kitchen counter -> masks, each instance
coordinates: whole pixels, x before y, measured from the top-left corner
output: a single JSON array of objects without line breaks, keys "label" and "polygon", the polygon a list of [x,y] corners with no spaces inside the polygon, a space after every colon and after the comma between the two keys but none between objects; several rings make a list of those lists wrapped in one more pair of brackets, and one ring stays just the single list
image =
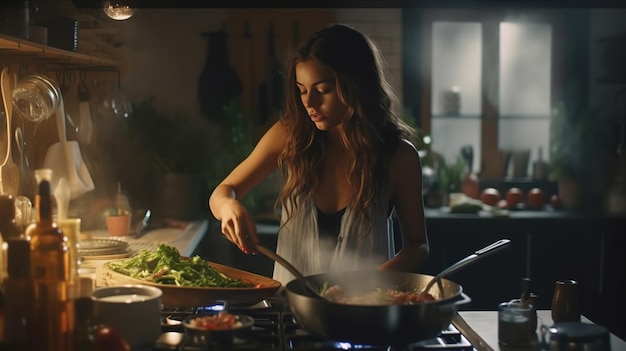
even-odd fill
[{"label": "kitchen counter", "polygon": [[626,220],[626,214],[612,213],[585,213],[562,210],[555,210],[548,206],[540,210],[531,210],[525,209],[507,210],[505,216],[496,216],[487,211],[481,211],[477,213],[450,213],[449,208],[445,207],[439,208],[427,208],[423,211],[427,220],[449,219],[470,220],[497,220],[501,219],[524,220],[532,219],[535,220],[561,220],[565,219],[570,220],[609,220],[618,222]]},{"label": "kitchen counter", "polygon": [[[487,345],[483,345],[479,350],[522,350],[521,348],[515,349],[508,347],[499,347],[498,342],[497,311],[460,311],[459,314],[469,327],[480,336]],[[611,351],[617,351],[626,350],[626,342],[613,334],[611,334]],[[546,325],[552,325],[551,310],[538,310],[537,314],[540,319],[538,325],[542,323]],[[581,322],[594,323],[584,316],[581,318]]]}]

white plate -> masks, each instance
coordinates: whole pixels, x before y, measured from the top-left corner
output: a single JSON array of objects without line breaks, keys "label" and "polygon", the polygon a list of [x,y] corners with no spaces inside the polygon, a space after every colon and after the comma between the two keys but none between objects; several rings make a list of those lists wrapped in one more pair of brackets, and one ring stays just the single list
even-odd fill
[{"label": "white plate", "polygon": [[98,255],[82,256],[82,259],[87,260],[112,260],[126,258],[130,256],[131,252],[129,251],[125,253],[116,254],[104,255]]},{"label": "white plate", "polygon": [[129,254],[129,247],[128,243],[120,240],[100,238],[96,239],[92,239],[79,241],[77,248],[78,255],[84,257],[118,255]]}]

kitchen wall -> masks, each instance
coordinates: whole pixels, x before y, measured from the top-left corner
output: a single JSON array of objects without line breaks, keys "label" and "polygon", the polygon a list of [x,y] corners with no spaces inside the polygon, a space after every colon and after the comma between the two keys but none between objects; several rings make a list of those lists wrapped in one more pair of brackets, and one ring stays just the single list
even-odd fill
[{"label": "kitchen wall", "polygon": [[[207,54],[207,40],[201,36],[201,32],[210,32],[228,26],[230,11],[226,9],[139,9],[130,20],[120,22],[109,20],[105,21],[107,26],[115,29],[122,44],[115,54],[123,59],[126,63],[123,70],[122,85],[124,94],[134,102],[138,102],[152,95],[156,96],[156,103],[158,107],[170,112],[182,111],[191,118],[201,127],[210,129],[211,125],[201,118],[197,96],[197,82],[205,62]],[[373,38],[382,51],[387,61],[393,86],[402,95],[401,78],[401,10],[397,8],[391,9],[366,9],[334,9],[336,21],[352,25]],[[255,55],[265,55],[264,51]]]}]

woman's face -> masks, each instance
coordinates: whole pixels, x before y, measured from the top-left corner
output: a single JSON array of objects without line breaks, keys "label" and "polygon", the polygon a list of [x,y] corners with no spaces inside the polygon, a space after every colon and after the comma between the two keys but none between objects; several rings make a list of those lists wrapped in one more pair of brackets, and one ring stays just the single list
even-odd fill
[{"label": "woman's face", "polygon": [[311,59],[298,63],[295,68],[296,78],[296,83],[299,89],[302,102],[311,120],[319,130],[327,131],[341,125],[349,117],[351,109],[339,99],[334,75],[332,71],[314,59]]}]

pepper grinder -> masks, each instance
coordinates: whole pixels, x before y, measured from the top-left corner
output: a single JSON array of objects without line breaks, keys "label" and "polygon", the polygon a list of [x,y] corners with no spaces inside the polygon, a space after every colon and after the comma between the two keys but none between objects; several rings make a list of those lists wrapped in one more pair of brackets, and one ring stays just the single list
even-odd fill
[{"label": "pepper grinder", "polygon": [[532,311],[531,316],[532,318],[530,322],[531,324],[531,332],[534,334],[537,328],[537,318],[536,303],[537,295],[530,292],[530,278],[526,277],[522,279],[522,292],[520,296],[520,300],[522,304],[526,305],[530,305],[532,307]]},{"label": "pepper grinder", "polygon": [[551,306],[551,315],[554,323],[567,322],[580,322],[580,302],[578,288],[578,282],[574,280],[557,280]]}]

